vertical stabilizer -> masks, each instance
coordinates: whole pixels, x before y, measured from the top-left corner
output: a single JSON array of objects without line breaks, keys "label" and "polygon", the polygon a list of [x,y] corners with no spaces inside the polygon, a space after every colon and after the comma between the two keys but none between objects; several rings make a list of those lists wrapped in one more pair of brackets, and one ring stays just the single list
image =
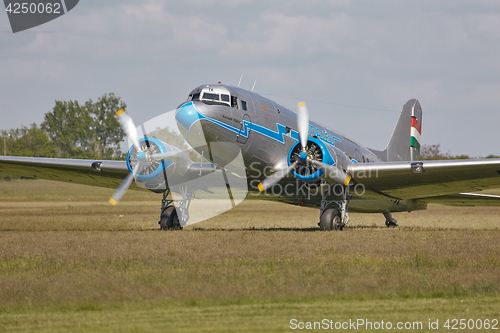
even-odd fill
[{"label": "vertical stabilizer", "polygon": [[415,99],[410,99],[404,106],[390,140],[387,147],[384,151],[372,151],[384,161],[415,161],[420,159],[421,132],[422,116],[422,110],[419,102]]}]

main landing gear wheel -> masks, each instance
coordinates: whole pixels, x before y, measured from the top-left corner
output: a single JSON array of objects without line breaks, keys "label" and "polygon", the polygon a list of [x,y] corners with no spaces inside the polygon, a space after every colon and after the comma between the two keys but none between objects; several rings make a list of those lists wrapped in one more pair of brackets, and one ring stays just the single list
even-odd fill
[{"label": "main landing gear wheel", "polygon": [[178,229],[182,230],[182,227],[179,221],[178,215],[176,210],[174,206],[170,206],[165,209],[161,215],[160,224],[161,229],[165,230],[172,229]]},{"label": "main landing gear wheel", "polygon": [[390,213],[386,213],[382,214],[384,215],[386,219],[385,223],[387,227],[397,227],[398,225],[397,220],[393,218],[391,213],[389,212]]},{"label": "main landing gear wheel", "polygon": [[333,230],[343,230],[343,226],[341,222],[341,214],[339,210],[337,209],[331,208],[327,208],[323,213],[320,218],[319,227],[320,225],[320,230],[332,231]]}]

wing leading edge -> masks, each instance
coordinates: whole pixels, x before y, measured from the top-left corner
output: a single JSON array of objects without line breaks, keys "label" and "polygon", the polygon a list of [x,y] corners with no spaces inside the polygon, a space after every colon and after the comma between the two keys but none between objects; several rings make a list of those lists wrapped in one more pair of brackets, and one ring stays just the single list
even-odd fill
[{"label": "wing leading edge", "polygon": [[82,184],[111,188],[116,188],[129,173],[127,166],[125,161],[95,160],[46,158],[2,156],[0,159],[0,173],[36,178]]}]

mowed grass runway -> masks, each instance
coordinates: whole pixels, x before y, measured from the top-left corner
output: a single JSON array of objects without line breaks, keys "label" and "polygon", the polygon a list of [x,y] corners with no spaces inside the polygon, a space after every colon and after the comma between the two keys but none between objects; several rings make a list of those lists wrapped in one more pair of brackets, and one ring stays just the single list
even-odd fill
[{"label": "mowed grass runway", "polygon": [[[247,200],[231,211],[179,231],[159,231],[158,220],[161,195],[130,190],[123,201],[114,208],[107,201],[113,190],[38,180],[0,182],[0,331],[166,331],[170,332],[237,331],[291,331],[290,319],[300,322],[319,322],[324,319],[341,322],[360,319],[376,322],[422,322],[422,331],[429,331],[428,322],[439,320],[439,331],[449,331],[443,327],[446,319],[500,319],[500,207],[480,207],[472,208],[431,205],[427,211],[394,214],[401,227],[388,230],[381,214],[351,214],[350,226],[344,232],[320,232],[316,226],[319,210],[263,201]],[[355,331],[371,331],[364,326]]]}]

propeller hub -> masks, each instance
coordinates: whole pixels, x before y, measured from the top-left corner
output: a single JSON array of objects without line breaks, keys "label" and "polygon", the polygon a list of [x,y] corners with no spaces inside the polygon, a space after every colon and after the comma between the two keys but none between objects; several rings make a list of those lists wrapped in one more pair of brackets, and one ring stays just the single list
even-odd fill
[{"label": "propeller hub", "polygon": [[305,152],[300,152],[298,155],[298,159],[303,162],[307,160],[307,153]]},{"label": "propeller hub", "polygon": [[144,161],[146,158],[146,154],[143,152],[138,152],[136,155],[137,159],[140,161]]}]

